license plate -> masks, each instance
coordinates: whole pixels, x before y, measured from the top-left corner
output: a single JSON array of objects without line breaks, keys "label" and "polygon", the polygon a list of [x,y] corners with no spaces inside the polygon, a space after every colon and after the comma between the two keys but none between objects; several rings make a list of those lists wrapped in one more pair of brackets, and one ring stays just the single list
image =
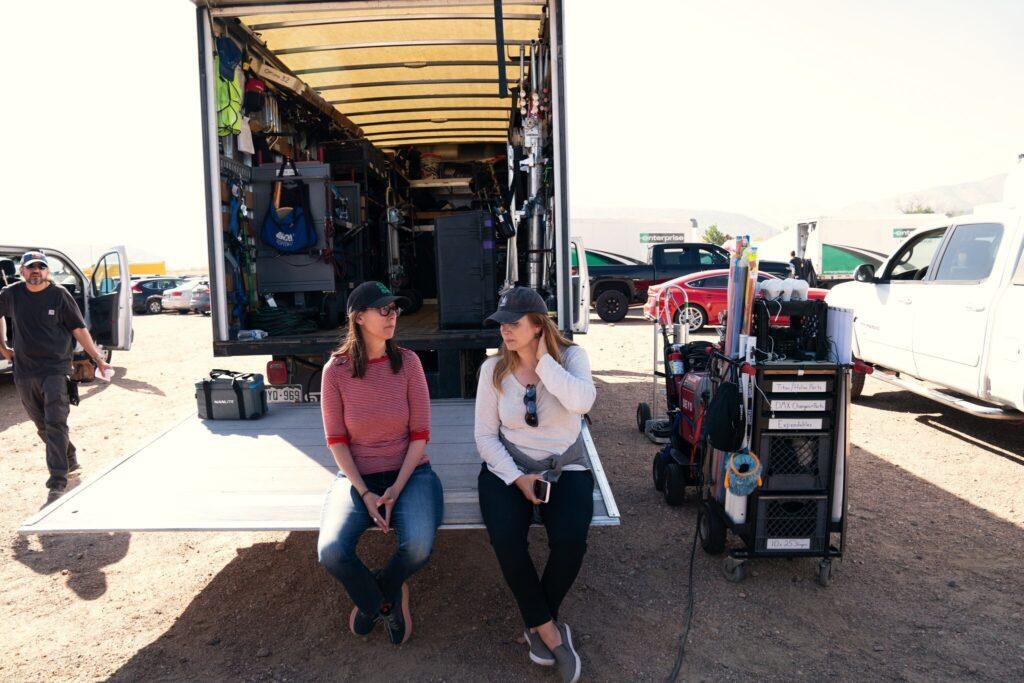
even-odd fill
[{"label": "license plate", "polygon": [[767,540],[766,547],[767,550],[810,550],[810,539],[790,538],[772,538]]},{"label": "license plate", "polygon": [[282,385],[272,386],[268,385],[266,388],[267,403],[302,403],[302,389],[301,385]]}]

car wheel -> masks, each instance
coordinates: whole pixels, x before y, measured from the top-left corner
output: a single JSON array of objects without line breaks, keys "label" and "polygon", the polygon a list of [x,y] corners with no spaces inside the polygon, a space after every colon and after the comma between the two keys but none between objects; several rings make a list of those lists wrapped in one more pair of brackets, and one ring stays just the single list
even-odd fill
[{"label": "car wheel", "polygon": [[686,323],[690,332],[696,332],[702,329],[707,323],[707,315],[703,308],[694,304],[690,304],[678,311],[676,315],[676,322],[681,323]]},{"label": "car wheel", "polygon": [[157,314],[161,313],[163,309],[161,301],[158,299],[153,299],[147,303],[146,309],[148,313],[153,314]]},{"label": "car wheel", "polygon": [[606,290],[598,296],[595,303],[597,312],[600,318],[606,322],[618,322],[625,318],[628,312],[628,300],[625,294],[617,290]]},{"label": "car wheel", "polygon": [[858,372],[852,372],[851,389],[851,399],[856,400],[860,398],[862,394],[866,379],[866,374]]}]

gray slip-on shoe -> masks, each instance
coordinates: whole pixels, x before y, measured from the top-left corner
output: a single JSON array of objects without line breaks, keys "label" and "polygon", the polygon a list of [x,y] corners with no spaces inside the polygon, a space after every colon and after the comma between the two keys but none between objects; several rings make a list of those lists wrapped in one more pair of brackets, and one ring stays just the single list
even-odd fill
[{"label": "gray slip-on shoe", "polygon": [[528,629],[524,631],[524,636],[529,649],[529,658],[535,663],[542,666],[553,666],[555,663],[555,658],[551,651],[537,633],[531,633]]},{"label": "gray slip-on shoe", "polygon": [[579,680],[581,672],[581,660],[572,643],[571,630],[567,624],[559,622],[558,626],[562,640],[562,644],[553,649],[553,654],[563,683],[575,683]]}]

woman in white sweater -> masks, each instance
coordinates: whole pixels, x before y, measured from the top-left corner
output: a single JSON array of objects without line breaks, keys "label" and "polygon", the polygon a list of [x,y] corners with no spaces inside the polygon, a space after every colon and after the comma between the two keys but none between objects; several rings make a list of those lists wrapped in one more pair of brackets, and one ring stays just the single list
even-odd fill
[{"label": "woman in white sweater", "polygon": [[[475,441],[484,463],[478,481],[480,507],[496,556],[524,619],[531,661],[546,666],[558,665],[563,681],[574,682],[580,677],[581,662],[573,646],[570,627],[558,619],[559,607],[581,568],[593,509],[593,478],[582,437],[582,416],[590,410],[596,395],[586,351],[562,336],[547,314],[545,301],[532,289],[517,287],[501,297],[498,310],[487,320],[500,324],[503,344],[498,355],[485,361],[480,370],[475,413]],[[536,505],[547,532],[550,557],[540,577],[528,553],[527,538]]]}]

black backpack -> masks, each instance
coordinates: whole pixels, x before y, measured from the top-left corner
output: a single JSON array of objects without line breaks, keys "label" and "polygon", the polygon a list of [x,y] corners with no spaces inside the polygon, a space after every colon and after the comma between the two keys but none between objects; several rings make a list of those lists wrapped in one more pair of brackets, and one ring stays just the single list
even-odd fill
[{"label": "black backpack", "polygon": [[745,428],[745,419],[740,390],[738,383],[727,378],[719,384],[709,404],[704,417],[705,430],[712,448],[728,452],[736,451],[742,445]]}]

